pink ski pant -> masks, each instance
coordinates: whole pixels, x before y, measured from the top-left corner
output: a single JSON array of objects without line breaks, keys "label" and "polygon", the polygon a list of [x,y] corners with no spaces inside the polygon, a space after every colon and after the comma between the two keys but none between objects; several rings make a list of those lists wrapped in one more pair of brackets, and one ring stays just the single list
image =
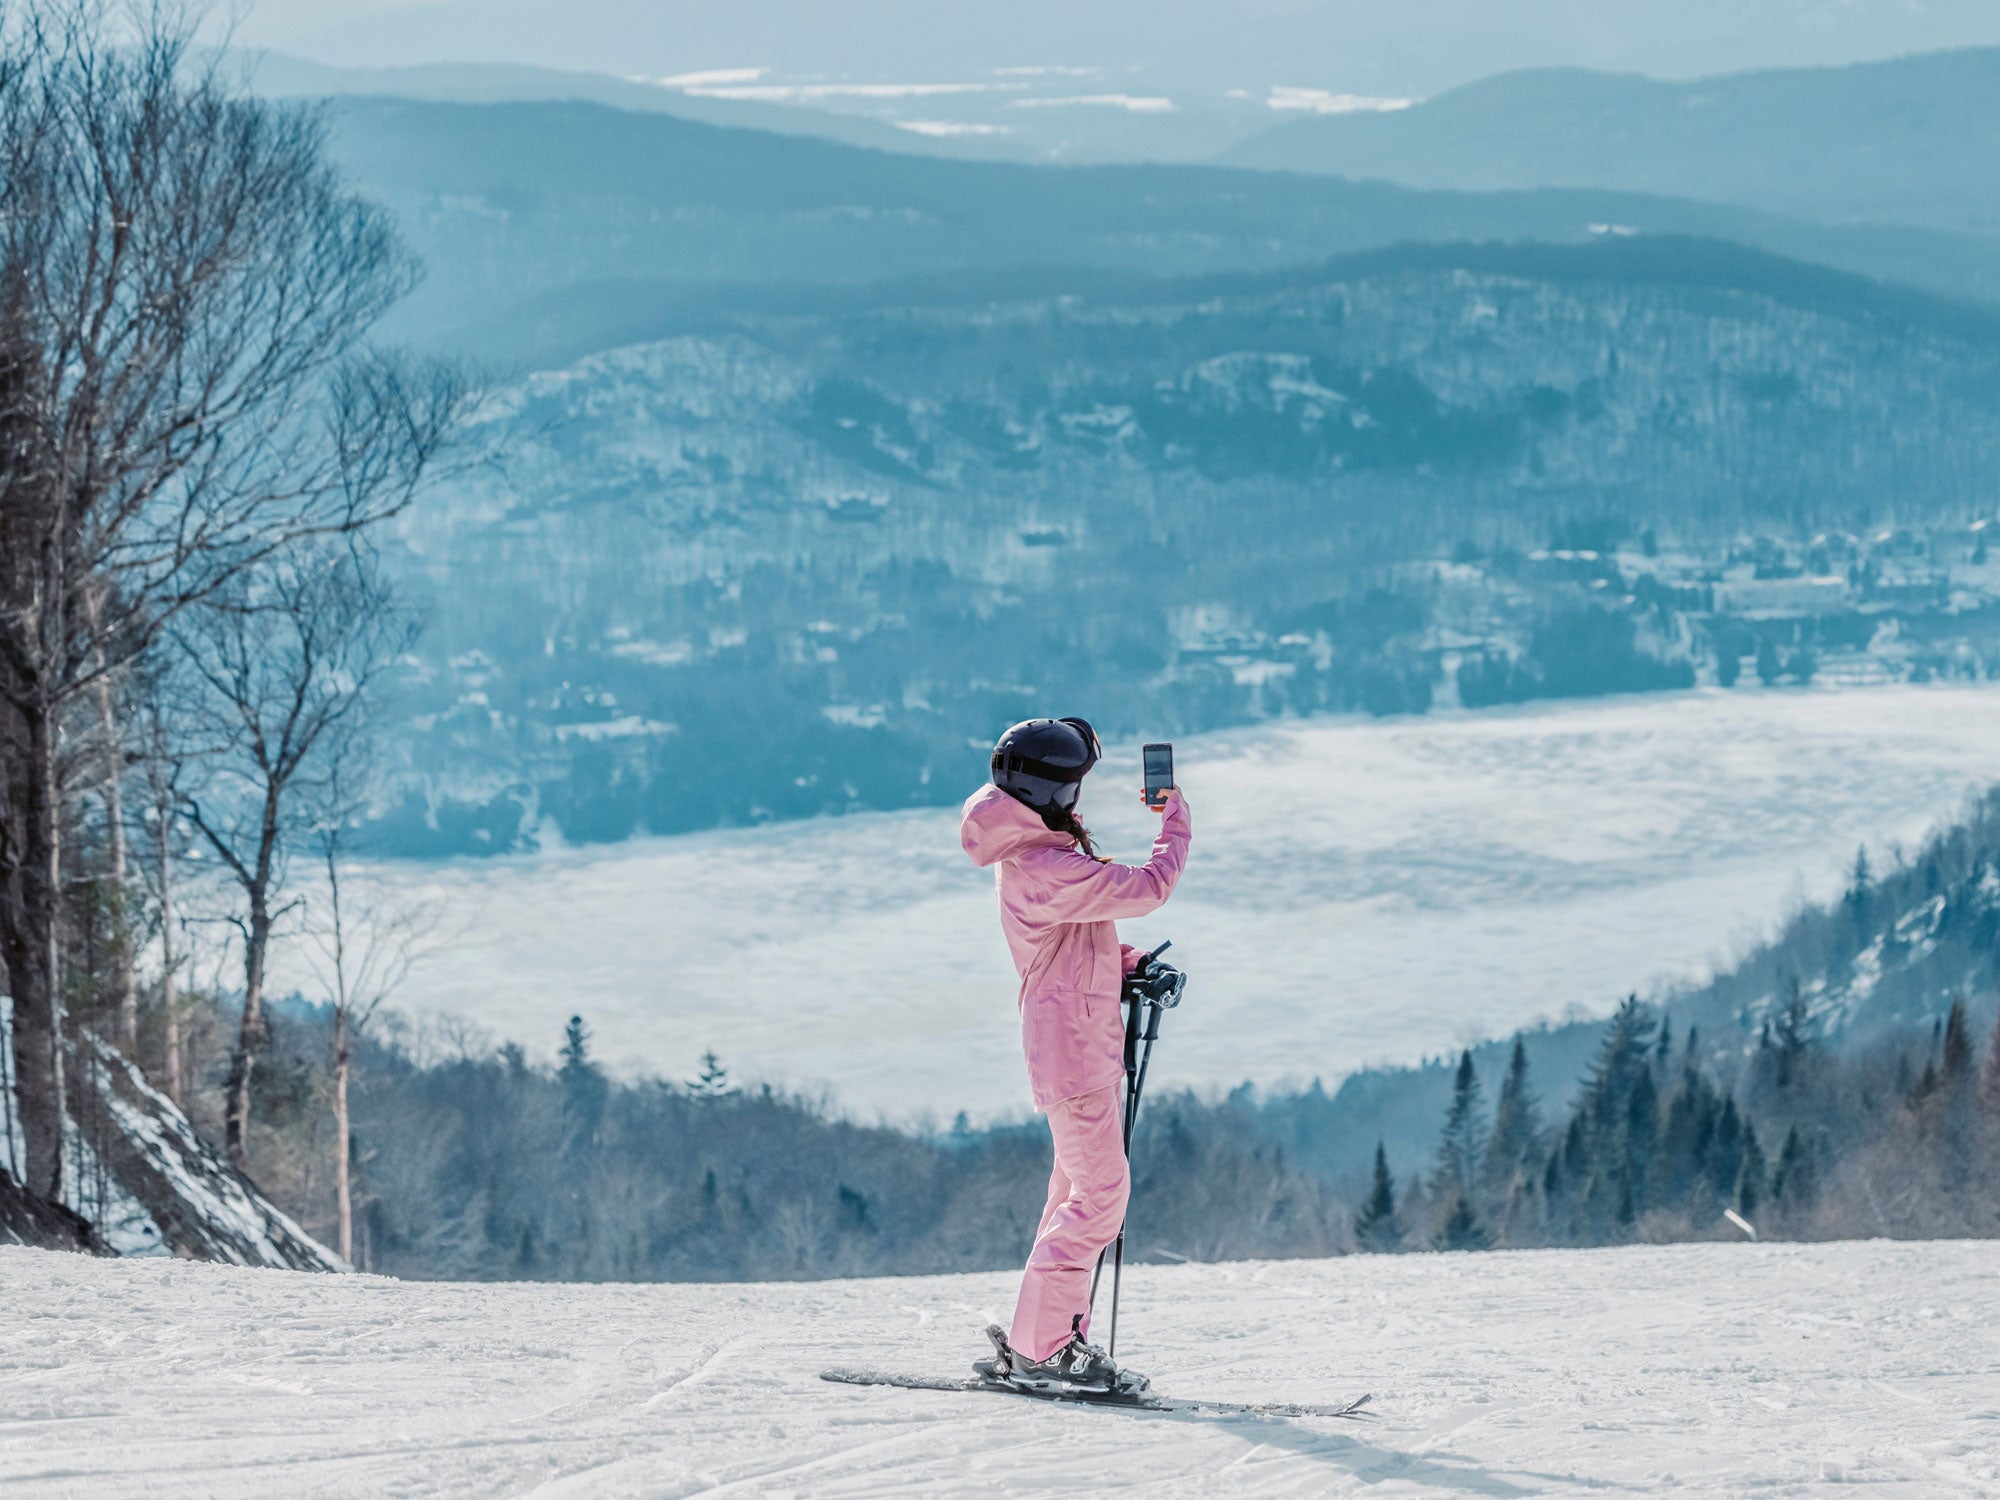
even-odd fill
[{"label": "pink ski pant", "polygon": [[1011,1347],[1038,1361],[1046,1359],[1068,1340],[1076,1314],[1084,1314],[1083,1329],[1087,1335],[1090,1279],[1100,1251],[1116,1238],[1124,1219],[1130,1188],[1129,1170],[1122,1145],[1121,1086],[1115,1085],[1057,1102],[1047,1113],[1055,1150],[1048,1199],[1024,1275],[1009,1340]]}]

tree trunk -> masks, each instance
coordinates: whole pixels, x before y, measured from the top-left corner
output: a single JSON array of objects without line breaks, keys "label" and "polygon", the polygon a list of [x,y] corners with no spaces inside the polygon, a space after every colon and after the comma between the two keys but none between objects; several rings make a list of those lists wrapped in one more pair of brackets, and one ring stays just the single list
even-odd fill
[{"label": "tree trunk", "polygon": [[172,859],[171,839],[166,820],[167,810],[162,807],[158,867],[158,903],[161,938],[160,1004],[163,1027],[164,1077],[167,1096],[178,1106],[185,1107],[182,1073],[182,1045],[177,992],[176,957],[173,944]]},{"label": "tree trunk", "polygon": [[[111,888],[112,944],[111,948],[118,1043],[129,1060],[138,1062],[138,990],[131,938],[131,910],[123,797],[123,739],[118,720],[111,676],[105,669],[101,650],[94,658],[98,673],[94,689],[104,756],[104,784],[102,794],[106,824],[107,851]],[[99,590],[93,586],[84,592],[91,635],[102,637]]]},{"label": "tree trunk", "polygon": [[131,908],[123,798],[121,754],[118,747],[116,715],[108,676],[97,682],[100,728],[107,741],[103,798],[112,899],[113,930],[111,951],[117,1012],[118,1043],[127,1057],[136,1062],[138,1057],[139,997],[131,934]]},{"label": "tree trunk", "polygon": [[177,988],[177,956],[175,948],[174,865],[174,837],[177,810],[174,771],[168,762],[169,744],[158,703],[150,705],[144,767],[153,823],[155,893],[160,936],[159,1012],[162,1024],[161,1071],[166,1094],[177,1105],[185,1108],[181,1026]]},{"label": "tree trunk", "polygon": [[57,763],[57,717],[52,705],[39,702],[0,709],[13,719],[15,779],[6,789],[5,827],[0,827],[0,947],[14,1003],[15,1090],[24,1143],[24,1187],[37,1197],[59,1202],[62,1188],[62,1138],[65,1107],[58,932],[60,908],[60,794]]},{"label": "tree trunk", "polygon": [[227,1083],[225,1145],[232,1165],[247,1175],[247,1133],[251,1104],[251,1082],[256,1056],[261,1049],[265,1027],[262,1006],[265,960],[272,923],[263,893],[253,892],[245,945],[243,1010]]},{"label": "tree trunk", "polygon": [[174,856],[163,847],[160,853],[160,1046],[166,1053],[166,1096],[181,1108],[189,1108],[180,1081],[180,993],[174,982],[174,870]]},{"label": "tree trunk", "polygon": [[352,1211],[350,1175],[350,1127],[348,1105],[348,1085],[351,1053],[346,1006],[336,1006],[334,1017],[334,1090],[336,1181],[338,1213],[338,1253],[345,1262],[353,1263]]}]

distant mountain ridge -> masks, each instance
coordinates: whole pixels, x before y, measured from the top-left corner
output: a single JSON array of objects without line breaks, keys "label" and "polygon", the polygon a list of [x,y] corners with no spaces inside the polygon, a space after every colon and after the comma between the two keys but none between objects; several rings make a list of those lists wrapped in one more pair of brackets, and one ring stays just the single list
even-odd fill
[{"label": "distant mountain ridge", "polygon": [[1460,189],[1596,188],[1695,197],[1831,222],[1906,223],[1962,232],[2000,232],[2000,46],[1949,51],[1835,68],[1759,71],[1673,82],[1568,67],[1511,72],[1463,86],[1395,114],[1353,114],[1306,119],[1276,127],[1221,154],[1224,164]]},{"label": "distant mountain ridge", "polygon": [[1880,328],[1891,338],[1942,336],[1972,346],[1988,347],[2000,334],[2000,305],[1965,300],[1722,241],[1680,234],[1611,234],[1569,242],[1517,241],[1400,242],[1299,265],[1263,270],[1232,270],[1191,277],[1143,276],[1107,268],[1076,269],[1035,266],[977,272],[918,274],[850,286],[796,285],[677,286],[641,280],[563,287],[460,334],[475,357],[522,357],[535,369],[555,369],[620,345],[734,330],[744,319],[851,318],[897,310],[995,308],[1062,300],[1104,308],[1273,294],[1318,280],[1429,268],[1538,278],[1627,283],[1768,297],[1781,306]]},{"label": "distant mountain ridge", "polygon": [[1516,0],[1405,0],[1394,6],[1359,0],[1023,0],[1000,6],[981,0],[739,0],[725,6],[690,0],[433,0],[315,25],[305,0],[254,18],[249,39],[327,61],[381,66],[461,59],[659,74],[769,66],[845,79],[939,82],[1008,68],[1089,66],[1137,80],[1147,91],[1291,84],[1336,91],[1430,95],[1502,69],[1559,63],[1693,77],[1734,67],[1840,63],[1922,49],[2000,43],[2000,12],[1980,0],[1687,0],[1669,7],[1652,0]]},{"label": "distant mountain ridge", "polygon": [[590,103],[636,113],[657,113],[720,126],[834,140],[868,149],[952,155],[948,139],[921,136],[864,118],[821,110],[691,94],[680,89],[608,74],[507,63],[438,63],[391,67],[337,67],[279,53],[240,53],[231,58],[258,93],[273,98],[315,98],[372,97],[455,104]]},{"label": "distant mountain ridge", "polygon": [[333,105],[334,149],[363,189],[390,205],[433,272],[395,329],[434,343],[481,335],[483,354],[514,368],[527,351],[509,346],[507,334],[527,316],[602,325],[599,349],[646,337],[643,327],[621,331],[601,288],[623,286],[643,305],[645,284],[725,311],[744,287],[857,284],[908,275],[964,276],[1041,268],[1163,276],[1284,266],[1406,241],[1580,240],[1625,229],[1717,237],[1966,297],[2000,297],[2000,240],[1917,229],[1831,228],[1724,206],[1606,191],[1450,192],[1202,167],[1056,167],[945,161],[574,102],[478,105],[351,97]]}]

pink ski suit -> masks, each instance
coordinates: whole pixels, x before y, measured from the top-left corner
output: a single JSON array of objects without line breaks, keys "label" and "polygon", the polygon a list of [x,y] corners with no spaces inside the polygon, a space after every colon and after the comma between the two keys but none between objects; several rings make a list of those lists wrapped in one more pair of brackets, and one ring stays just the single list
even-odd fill
[{"label": "pink ski suit", "polygon": [[1189,814],[1179,792],[1170,795],[1151,855],[1142,867],[1101,862],[1082,853],[1068,835],[1046,828],[1037,812],[990,784],[966,801],[960,841],[977,866],[995,868],[1003,931],[1021,977],[1022,1039],[1035,1105],[1048,1115],[1055,1155],[1048,1200],[1025,1271],[1010,1338],[1013,1349],[1043,1361],[1068,1340],[1077,1313],[1088,1323],[1089,1278],[1099,1252],[1118,1234],[1129,1193],[1129,1176],[1122,1143],[1123,1016],[1119,996],[1123,976],[1142,955],[1118,942],[1113,919],[1146,915],[1166,902],[1185,864],[1190,838]]}]

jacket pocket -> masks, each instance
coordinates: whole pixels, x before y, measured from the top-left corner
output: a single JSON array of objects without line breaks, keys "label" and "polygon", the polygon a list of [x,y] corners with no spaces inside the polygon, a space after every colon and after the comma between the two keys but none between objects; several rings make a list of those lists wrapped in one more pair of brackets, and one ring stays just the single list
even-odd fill
[{"label": "jacket pocket", "polygon": [[1023,1002],[1023,1045],[1032,1080],[1038,1088],[1072,1091],[1101,1083],[1106,1073],[1122,1071],[1123,1031],[1116,1005],[1102,997],[1075,990],[1046,990],[1028,995]]}]

